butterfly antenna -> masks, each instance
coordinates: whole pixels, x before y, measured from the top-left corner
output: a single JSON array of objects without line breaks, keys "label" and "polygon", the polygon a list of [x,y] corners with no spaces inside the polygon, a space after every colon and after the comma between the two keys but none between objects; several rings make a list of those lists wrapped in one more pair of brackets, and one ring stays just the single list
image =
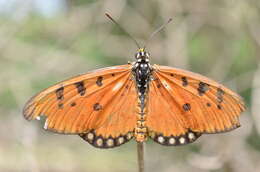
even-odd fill
[{"label": "butterfly antenna", "polygon": [[144,49],[146,48],[147,43],[149,43],[149,42],[154,36],[155,35],[158,33],[168,25],[172,20],[172,18],[169,18],[168,21],[163,24],[157,29],[153,32],[147,40],[145,44]]},{"label": "butterfly antenna", "polygon": [[104,14],[113,22],[113,23],[117,25],[117,27],[119,27],[124,33],[128,35],[128,37],[130,37],[135,43],[139,49],[141,48],[137,41],[122,27],[121,27],[119,23],[118,23],[107,13]]}]

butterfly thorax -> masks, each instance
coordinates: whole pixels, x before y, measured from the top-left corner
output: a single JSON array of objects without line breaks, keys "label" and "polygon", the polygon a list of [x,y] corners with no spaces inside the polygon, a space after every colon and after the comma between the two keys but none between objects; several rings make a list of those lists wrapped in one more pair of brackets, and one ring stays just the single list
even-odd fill
[{"label": "butterfly thorax", "polygon": [[151,78],[152,68],[149,62],[149,57],[148,53],[144,52],[143,49],[140,49],[136,56],[137,61],[134,64],[132,71],[135,79],[136,87],[138,94],[138,107],[137,122],[135,130],[135,137],[137,141],[142,142],[146,140],[147,138],[147,132],[148,132],[146,124],[146,116],[147,112],[146,110],[146,106],[148,95],[149,85]]}]

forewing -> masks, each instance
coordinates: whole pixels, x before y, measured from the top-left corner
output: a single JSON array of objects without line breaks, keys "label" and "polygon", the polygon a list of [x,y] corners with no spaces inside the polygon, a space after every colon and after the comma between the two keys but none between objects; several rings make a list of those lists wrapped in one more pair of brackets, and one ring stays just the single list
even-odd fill
[{"label": "forewing", "polygon": [[[25,118],[29,120],[38,119],[42,116],[46,116],[46,119],[44,128],[60,133],[75,134],[86,132],[99,127],[106,123],[107,119],[111,116],[110,110],[114,103],[113,99],[119,95],[120,90],[122,90],[125,83],[129,83],[131,78],[131,65],[121,65],[123,66],[118,66],[102,69],[72,78],[55,85],[41,92],[29,100],[29,101],[24,108],[23,113]],[[127,131],[126,127],[124,131],[117,131],[118,133]]]},{"label": "forewing", "polygon": [[190,72],[179,69],[154,65],[153,80],[150,85],[150,91],[148,105],[149,113],[147,116],[147,125],[150,130],[150,136],[156,141],[161,144],[168,145],[180,145],[192,142],[203,133],[216,133],[228,131],[236,128],[240,126],[238,117],[241,112],[245,110],[244,104],[241,98],[237,94],[220,84],[203,76]]}]

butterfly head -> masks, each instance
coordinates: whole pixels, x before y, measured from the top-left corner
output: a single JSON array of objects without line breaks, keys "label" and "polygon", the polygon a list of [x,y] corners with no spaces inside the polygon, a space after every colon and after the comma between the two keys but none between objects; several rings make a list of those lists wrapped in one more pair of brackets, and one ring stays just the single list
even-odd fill
[{"label": "butterfly head", "polygon": [[145,51],[145,49],[144,48],[140,48],[136,54],[135,57],[138,61],[142,61],[149,62],[149,53]]}]

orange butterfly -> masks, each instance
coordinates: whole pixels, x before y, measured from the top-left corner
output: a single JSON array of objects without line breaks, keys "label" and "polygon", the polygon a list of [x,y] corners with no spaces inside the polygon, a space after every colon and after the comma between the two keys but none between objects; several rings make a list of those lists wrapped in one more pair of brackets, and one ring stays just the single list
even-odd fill
[{"label": "orange butterfly", "polygon": [[170,146],[181,145],[187,144],[193,142],[204,133],[217,133],[229,131],[240,126],[238,117],[241,112],[246,109],[242,100],[237,94],[220,84],[203,76],[180,69],[156,65],[149,64],[149,54],[141,47],[135,55],[136,61],[130,64],[111,67],[101,69],[81,75],[59,83],[41,92],[29,100],[23,111],[24,116],[27,120],[38,119],[42,116],[46,116],[44,128],[58,133],[69,134],[77,134],[93,146],[100,148],[110,148],[122,145],[133,138],[138,142],[144,142],[149,137],[159,144]]}]

